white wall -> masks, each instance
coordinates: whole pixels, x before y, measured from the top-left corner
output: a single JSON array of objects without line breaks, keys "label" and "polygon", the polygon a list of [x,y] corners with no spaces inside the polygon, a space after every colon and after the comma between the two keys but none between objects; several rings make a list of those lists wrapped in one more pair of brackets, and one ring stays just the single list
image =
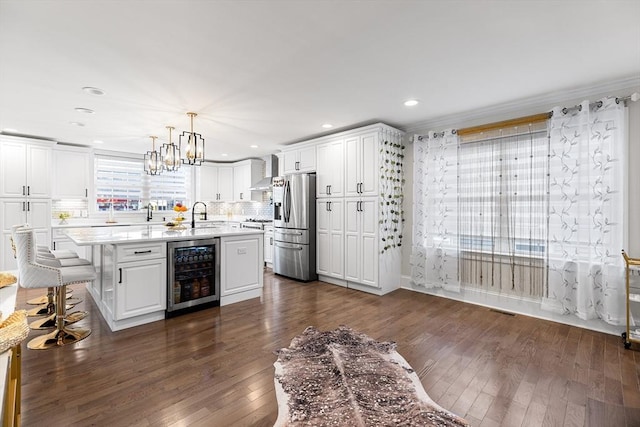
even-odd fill
[{"label": "white wall", "polygon": [[[413,147],[412,140],[414,134],[426,134],[429,130],[438,131],[449,128],[461,128],[499,121],[549,111],[555,106],[571,106],[579,104],[584,99],[594,101],[605,96],[626,96],[634,92],[640,92],[640,78],[635,77],[585,88],[578,88],[514,102],[485,109],[484,111],[472,111],[425,122],[407,129],[405,140],[405,193],[404,202],[405,220],[403,236],[402,267],[402,275],[407,279],[410,275],[410,258],[412,242],[413,206]],[[629,102],[629,136],[630,140],[628,185],[629,201],[627,216],[628,230],[628,248],[624,248],[632,257],[640,257],[640,102]]]}]

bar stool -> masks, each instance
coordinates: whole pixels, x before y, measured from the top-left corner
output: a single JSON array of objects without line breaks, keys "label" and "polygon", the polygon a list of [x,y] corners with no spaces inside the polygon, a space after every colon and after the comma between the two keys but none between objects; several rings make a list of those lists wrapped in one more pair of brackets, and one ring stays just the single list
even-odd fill
[{"label": "bar stool", "polygon": [[[85,265],[91,264],[88,260],[80,259],[76,253],[70,250],[49,251],[47,246],[42,245],[36,245],[37,251],[37,256],[41,263],[56,267],[63,267]],[[27,301],[27,304],[34,305],[38,305],[38,307],[27,311],[27,316],[32,317],[45,315],[50,316],[54,315],[55,311],[54,292],[54,288],[50,286],[46,295]],[[20,224],[11,226],[11,244],[14,255],[16,258],[16,250],[13,239],[14,235],[17,230],[30,228],[28,224]],[[79,299],[72,299],[70,293],[66,297],[67,309],[71,309],[75,305],[82,301]],[[82,319],[78,318],[76,321]]]},{"label": "bar stool", "polygon": [[67,284],[83,283],[94,280],[96,276],[93,266],[88,265],[69,267],[53,267],[38,263],[35,244],[35,232],[30,229],[20,229],[15,232],[14,240],[16,251],[20,286],[27,288],[41,288],[52,287],[57,288],[56,297],[56,329],[52,332],[32,339],[26,346],[31,349],[48,349],[77,342],[85,338],[91,333],[90,329],[71,327],[65,325],[66,306],[65,301]]}]

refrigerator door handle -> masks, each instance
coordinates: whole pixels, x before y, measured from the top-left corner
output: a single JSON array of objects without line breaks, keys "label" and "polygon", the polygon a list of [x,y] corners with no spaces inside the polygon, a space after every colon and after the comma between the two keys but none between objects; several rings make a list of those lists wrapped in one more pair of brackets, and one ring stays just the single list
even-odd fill
[{"label": "refrigerator door handle", "polygon": [[279,233],[283,235],[288,235],[301,236],[304,234],[301,232],[292,232],[280,231]]},{"label": "refrigerator door handle", "polygon": [[290,182],[287,182],[285,186],[285,221],[287,224],[290,220],[291,202],[291,195]]},{"label": "refrigerator door handle", "polygon": [[297,250],[301,251],[305,248],[303,246],[294,244],[284,244],[281,242],[276,241],[274,246],[280,249]]}]

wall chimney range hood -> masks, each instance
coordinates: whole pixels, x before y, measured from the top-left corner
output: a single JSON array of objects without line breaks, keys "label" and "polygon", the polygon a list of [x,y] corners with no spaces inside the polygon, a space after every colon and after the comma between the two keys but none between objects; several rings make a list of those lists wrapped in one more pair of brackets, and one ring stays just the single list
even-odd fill
[{"label": "wall chimney range hood", "polygon": [[277,156],[273,155],[268,156],[264,157],[265,161],[265,177],[253,185],[249,190],[256,191],[271,191],[272,187],[272,178],[278,175],[278,160]]}]

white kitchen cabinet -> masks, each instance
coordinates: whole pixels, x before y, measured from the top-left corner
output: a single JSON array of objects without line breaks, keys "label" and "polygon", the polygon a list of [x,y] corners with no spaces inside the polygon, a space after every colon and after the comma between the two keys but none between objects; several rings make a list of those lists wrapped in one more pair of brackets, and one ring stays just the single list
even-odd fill
[{"label": "white kitchen cabinet", "polygon": [[364,134],[347,137],[344,142],[345,148],[345,196],[378,196],[379,168],[379,142],[378,132],[370,132]]},{"label": "white kitchen cabinet", "polygon": [[273,235],[274,237],[273,227],[267,225],[264,229],[264,262],[269,266],[271,266],[273,261]]},{"label": "white kitchen cabinet", "polygon": [[263,168],[264,160],[259,160],[251,159],[244,161],[234,163],[233,170],[233,187],[234,189],[233,200],[237,202],[246,201],[262,201],[262,192],[256,191],[251,191],[249,188],[263,177]]},{"label": "white kitchen cabinet", "polygon": [[344,194],[344,147],[342,138],[340,138],[324,143],[318,144],[316,151],[317,156],[316,181],[316,195],[318,198],[331,197],[342,197]]},{"label": "white kitchen cabinet", "polygon": [[166,259],[152,259],[152,260],[118,263],[118,282],[116,286],[116,301],[115,320],[125,319],[159,311],[164,311],[166,307]]},{"label": "white kitchen cabinet", "polygon": [[345,252],[346,258],[345,279],[373,287],[378,287],[378,207],[376,198],[364,198],[359,200],[353,199],[347,200],[345,206]]},{"label": "white kitchen cabinet", "polygon": [[52,143],[29,142],[33,140],[2,136],[0,140],[0,197],[22,197],[45,198],[51,197],[51,175]]},{"label": "white kitchen cabinet", "polygon": [[50,247],[54,250],[59,250],[64,249],[71,250],[77,253],[80,258],[91,259],[91,247],[82,246],[78,246],[69,239],[64,233],[62,228],[52,228],[51,237],[51,242]]},{"label": "white kitchen cabinet", "polygon": [[263,284],[264,249],[264,234],[258,234],[221,237],[221,306],[252,298],[261,296]]},{"label": "white kitchen cabinet", "polygon": [[283,173],[285,174],[307,172],[314,172],[316,169],[316,145],[310,145],[303,147],[283,151],[282,155],[283,167]]},{"label": "white kitchen cabinet", "polygon": [[199,169],[200,174],[199,195],[198,200],[208,202],[229,201],[233,201],[233,188],[234,170],[232,166],[225,166],[209,164],[204,163]]},{"label": "white kitchen cabinet", "polygon": [[[5,237],[10,235],[12,225],[28,223],[35,229],[39,244],[46,245],[50,244],[51,202],[51,167],[53,142],[42,141],[24,138],[0,135],[0,229]],[[3,244],[0,248],[0,270],[15,269],[15,260],[10,246]]]},{"label": "white kitchen cabinet", "polygon": [[153,243],[137,243],[102,246],[101,273],[101,282],[102,288],[99,296],[94,288],[91,293],[95,300],[98,295],[101,300],[95,301],[112,332],[157,320],[164,319],[167,301],[167,285],[166,242]]},{"label": "white kitchen cabinet", "polygon": [[316,266],[318,274],[340,279],[344,279],[344,214],[343,210],[344,202],[343,198],[335,199],[328,198],[328,199],[317,200],[316,207],[316,225],[317,259]]},{"label": "white kitchen cabinet", "polygon": [[53,185],[52,198],[57,199],[87,199],[92,185],[93,157],[91,152],[87,149],[83,149],[71,147],[55,147],[53,151],[53,177]]},{"label": "white kitchen cabinet", "polygon": [[[51,240],[50,235],[51,211],[51,199],[11,198],[0,198],[0,223],[2,228],[2,232],[6,237],[8,243],[11,235],[11,226],[21,224],[29,224],[35,231],[38,244],[49,246]],[[13,253],[9,244],[0,247],[0,270],[11,270],[17,268]]]}]

